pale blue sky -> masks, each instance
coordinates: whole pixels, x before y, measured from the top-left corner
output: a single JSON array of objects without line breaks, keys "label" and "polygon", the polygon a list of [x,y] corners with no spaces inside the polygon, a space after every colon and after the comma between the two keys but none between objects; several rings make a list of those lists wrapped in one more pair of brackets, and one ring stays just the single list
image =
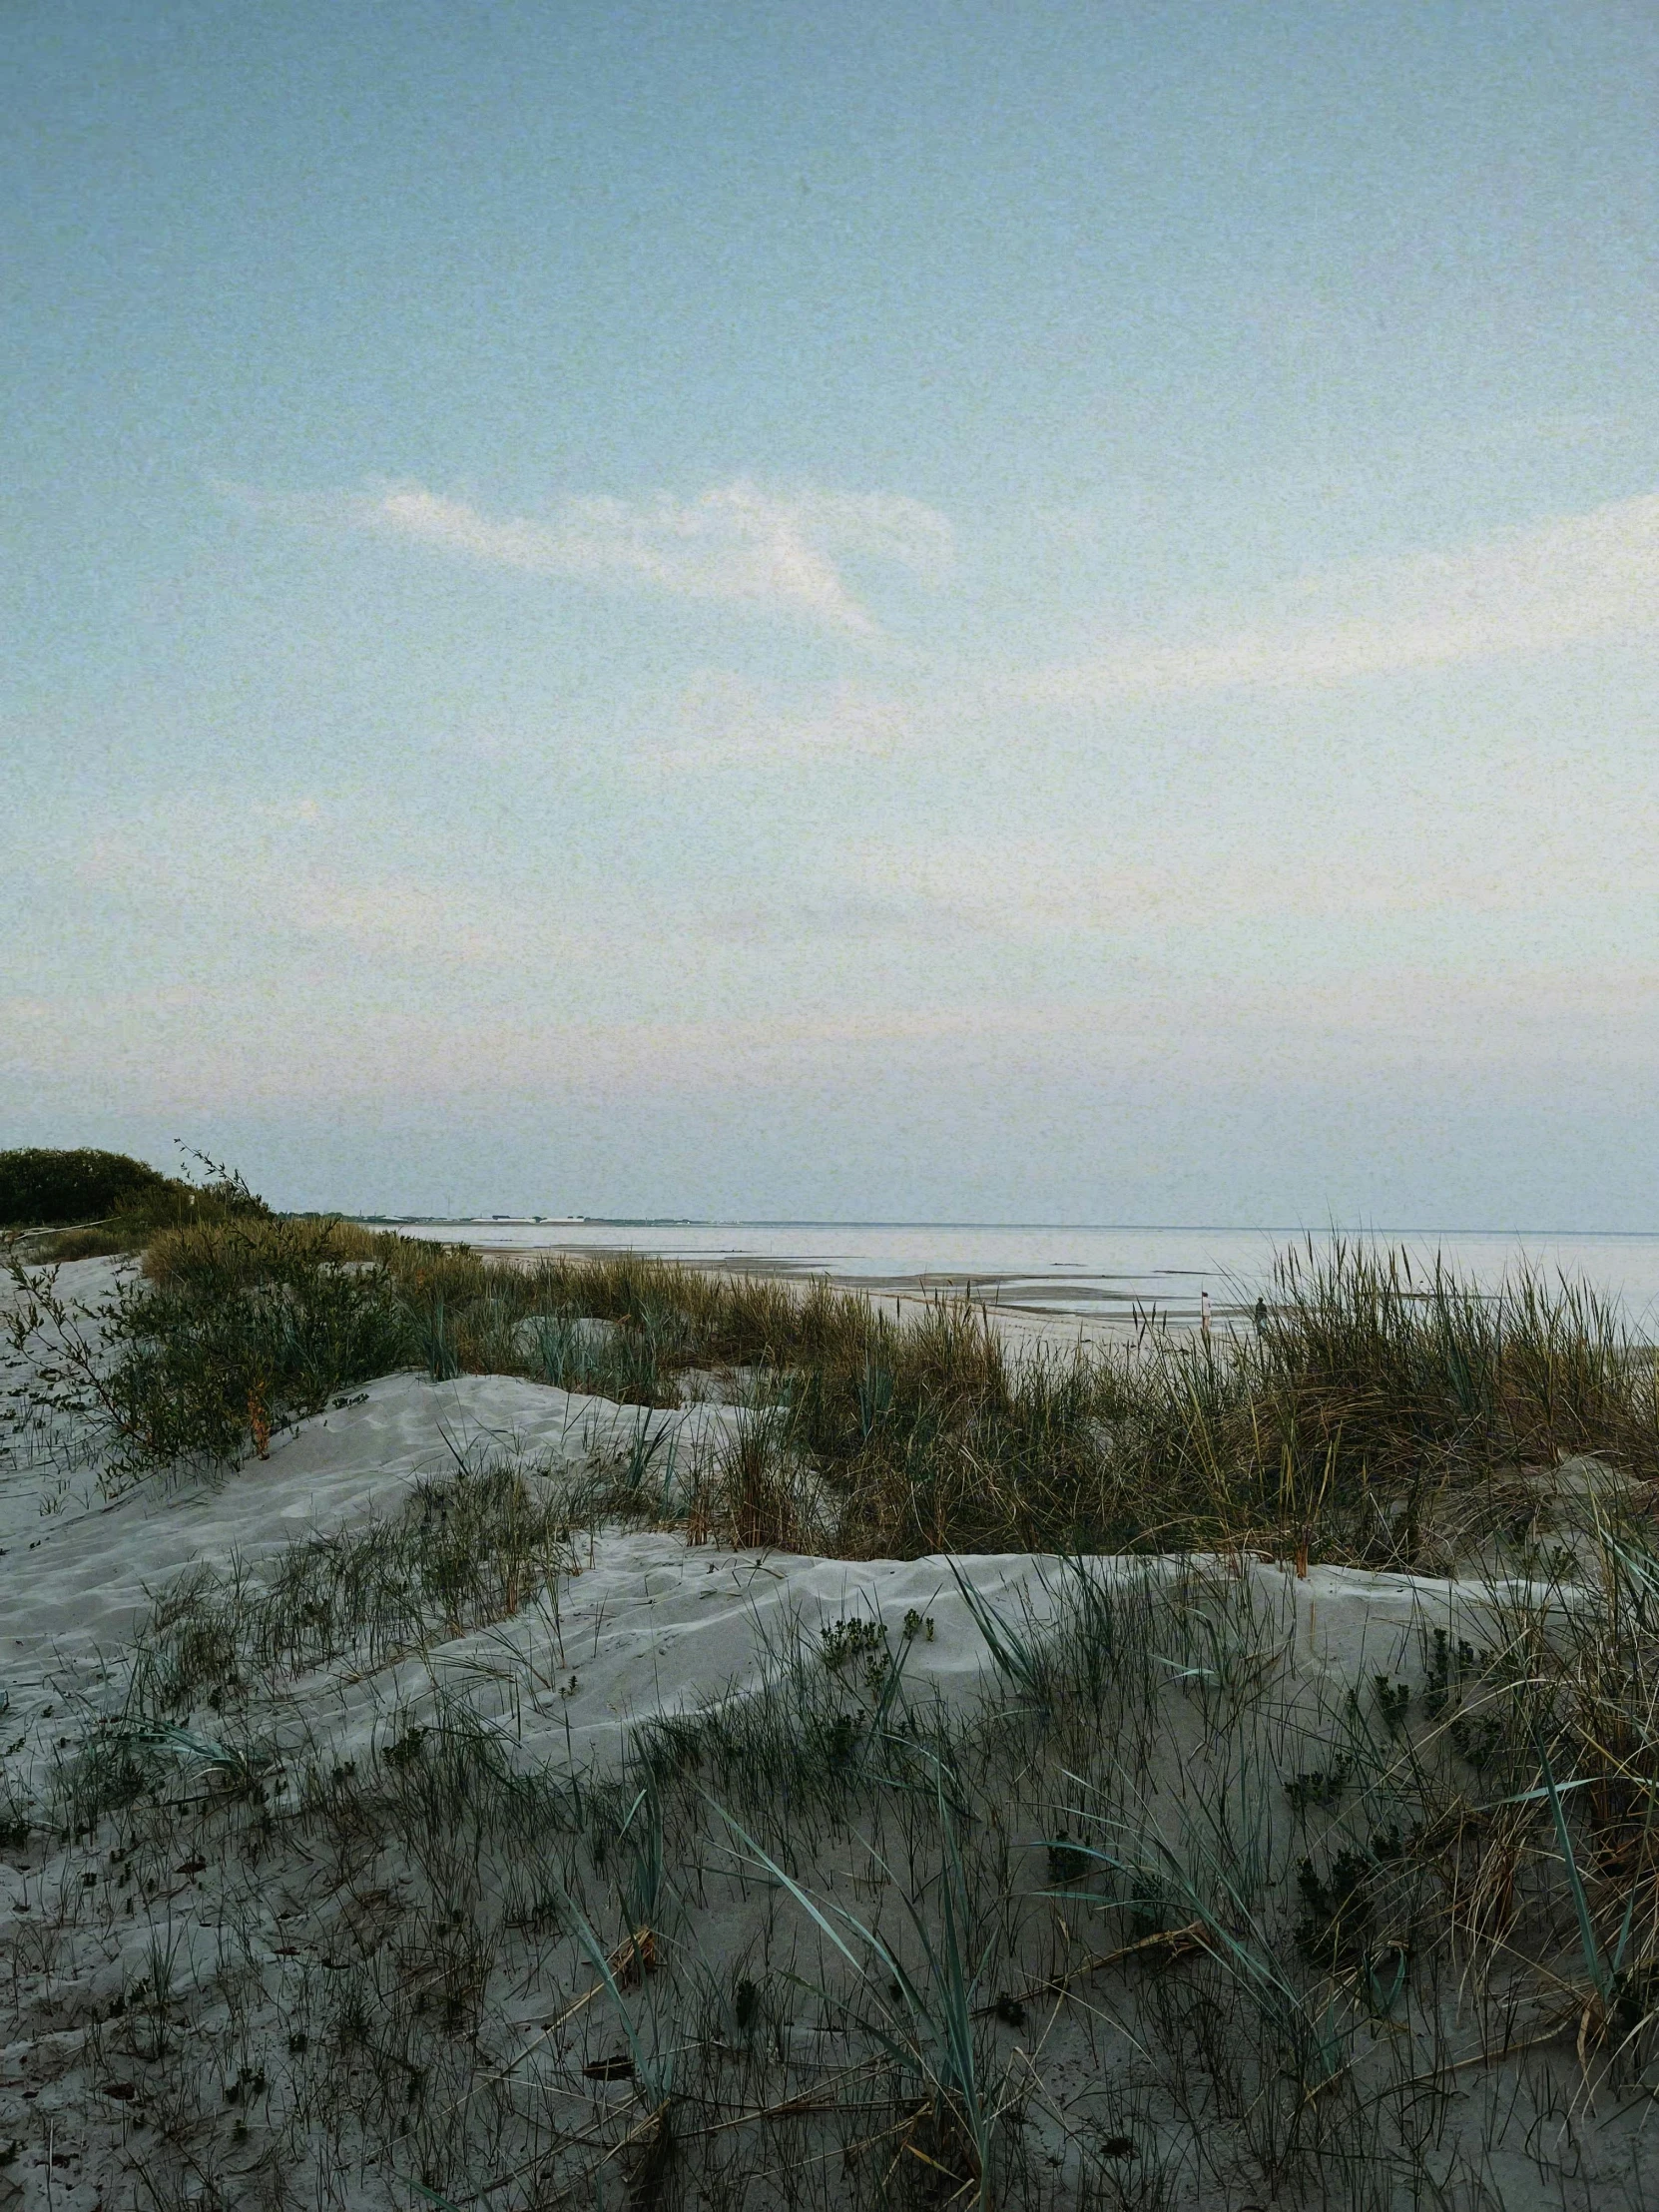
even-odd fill
[{"label": "pale blue sky", "polygon": [[9,893],[0,986],[0,1141],[113,1141],[166,1161],[174,1135],[231,1155],[282,1203],[873,1217],[1659,1229],[1659,19],[1641,6],[569,5],[23,5],[0,26],[3,462],[0,466],[0,873]]}]

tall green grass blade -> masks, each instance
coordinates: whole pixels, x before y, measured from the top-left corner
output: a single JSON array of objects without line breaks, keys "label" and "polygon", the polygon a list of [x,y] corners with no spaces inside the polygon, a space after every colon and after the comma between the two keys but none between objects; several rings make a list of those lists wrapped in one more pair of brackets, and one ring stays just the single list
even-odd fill
[{"label": "tall green grass blade", "polygon": [[1529,1720],[1530,1732],[1543,1776],[1543,1790],[1547,1797],[1571,1895],[1585,1966],[1604,2005],[1611,2005],[1614,1982],[1597,1941],[1586,1892],[1567,1822],[1560,1788],[1556,1784],[1548,1751],[1534,1718]]}]

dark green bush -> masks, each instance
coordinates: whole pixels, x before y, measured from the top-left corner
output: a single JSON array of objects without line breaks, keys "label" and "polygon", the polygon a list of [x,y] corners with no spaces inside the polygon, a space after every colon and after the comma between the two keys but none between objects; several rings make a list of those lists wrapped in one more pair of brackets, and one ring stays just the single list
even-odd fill
[{"label": "dark green bush", "polygon": [[115,1152],[92,1149],[21,1148],[0,1152],[0,1227],[54,1227],[89,1222],[160,1200],[183,1187],[144,1162]]},{"label": "dark green bush", "polygon": [[166,1176],[144,1163],[119,1154],[89,1150],[22,1149],[0,1154],[0,1229],[24,1229],[48,1233],[34,1241],[34,1257],[54,1263],[141,1251],[167,1231],[223,1227],[229,1223],[271,1219],[271,1211],[238,1173],[198,1153],[187,1154],[203,1172],[200,1180]]}]

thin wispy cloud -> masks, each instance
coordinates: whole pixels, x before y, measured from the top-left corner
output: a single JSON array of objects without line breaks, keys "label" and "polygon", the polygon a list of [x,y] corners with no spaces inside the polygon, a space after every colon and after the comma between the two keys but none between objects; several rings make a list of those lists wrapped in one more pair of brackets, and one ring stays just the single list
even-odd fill
[{"label": "thin wispy cloud", "polygon": [[1299,589],[1293,610],[1245,625],[1214,625],[1177,639],[1115,638],[1085,660],[1032,673],[1015,686],[1019,696],[1036,703],[1083,706],[1136,696],[1193,693],[1252,686],[1309,687],[1552,650],[1588,642],[1650,637],[1659,630],[1659,494],[1644,494],[1462,549],[1365,565],[1316,578]]},{"label": "thin wispy cloud", "polygon": [[950,569],[954,551],[948,520],[918,500],[892,493],[840,493],[812,488],[781,494],[742,478],[685,500],[663,491],[637,501],[598,494],[567,497],[543,514],[500,517],[417,484],[398,484],[352,501],[351,518],[363,527],[495,566],[615,585],[641,585],[690,599],[786,613],[849,635],[872,635],[876,621],[843,576],[840,563],[848,556],[900,567],[925,582],[937,583]]},{"label": "thin wispy cloud", "polygon": [[645,757],[658,769],[692,772],[726,769],[780,771],[835,760],[886,758],[911,739],[910,720],[900,703],[844,681],[824,688],[804,702],[786,702],[760,686],[727,670],[704,670],[684,688],[670,709],[668,737],[646,749]]}]

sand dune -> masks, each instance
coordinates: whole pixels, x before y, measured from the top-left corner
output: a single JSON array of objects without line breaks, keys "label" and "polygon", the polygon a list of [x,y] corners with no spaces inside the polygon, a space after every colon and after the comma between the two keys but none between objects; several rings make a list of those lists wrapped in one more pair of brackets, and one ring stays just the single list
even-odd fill
[{"label": "sand dune", "polygon": [[[1339,1942],[1330,1876],[1290,1937],[1300,1868],[1368,1849],[1367,1961],[1406,1959],[1405,1906],[1383,1902],[1382,1796],[1401,1789],[1389,1697],[1437,1714],[1459,1668],[1563,1593],[1256,1561],[989,1556],[850,1561],[698,1544],[683,1527],[572,1522],[517,1592],[482,1611],[434,1592],[417,1628],[382,1647],[349,1631],[316,1663],[283,1664],[236,1641],[268,1592],[310,1562],[370,1561],[372,1541],[498,1477],[553,1515],[649,1432],[661,1468],[710,1462],[745,1417],[722,1403],[652,1413],[508,1377],[389,1375],[273,1437],[268,1460],[101,1493],[96,1421],[16,1417],[54,1371],[46,1342],[6,1372],[13,1416],[0,1469],[1,1950],[13,2018],[0,2080],[0,2206],[329,2204],[653,2202],[676,2120],[681,2200],[710,2206],[886,2202],[848,2145],[882,2130],[951,2183],[933,2200],[1026,2205],[1255,2203],[1271,2167],[1287,2201],[1401,2202],[1431,2172],[1444,2203],[1556,2204],[1566,2151],[1539,2149],[1539,2127],[1572,2101],[1573,2059],[1448,2076],[1473,2117],[1437,2137],[1414,2116],[1413,2068],[1461,2064],[1493,2045],[1489,2009],[1452,1976],[1395,2035],[1341,1954],[1349,1995],[1304,1999],[1272,1944]],[[1589,2204],[1646,2169],[1639,2119],[1573,2123],[1571,2158]],[[1220,2149],[1163,2059],[1208,2020],[1215,2049],[1195,2063],[1257,2100]],[[946,1905],[977,1931],[961,2016],[977,2056],[950,2058]],[[1114,1905],[1104,1866],[1127,1852],[1167,1902]],[[64,1286],[94,1301],[112,1270],[86,1262]],[[1492,2146],[1463,2172],[1458,2145],[1483,2128]],[[1526,2125],[1490,2136],[1504,2094]],[[1360,2169],[1396,2176],[1368,2197]]]}]

